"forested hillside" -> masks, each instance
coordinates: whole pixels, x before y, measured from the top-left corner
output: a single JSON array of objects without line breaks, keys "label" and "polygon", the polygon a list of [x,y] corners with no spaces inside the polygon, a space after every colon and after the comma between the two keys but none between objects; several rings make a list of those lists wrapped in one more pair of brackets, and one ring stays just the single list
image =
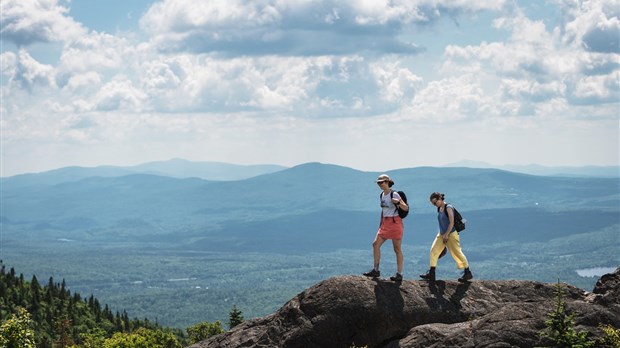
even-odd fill
[{"label": "forested hillside", "polygon": [[[64,279],[59,283],[50,278],[46,286],[41,286],[36,276],[29,281],[25,280],[23,274],[17,274],[13,267],[8,272],[0,259],[0,347],[17,347],[58,348],[63,347],[80,348],[151,347],[174,348],[184,346],[223,331],[221,322],[199,324],[186,329],[187,334],[182,330],[163,327],[150,319],[130,319],[126,312],[113,311],[107,304],[102,306],[98,299],[92,295],[84,298],[78,293],[72,293],[66,287]],[[235,306],[228,324],[232,327],[242,321],[242,314]]]}]

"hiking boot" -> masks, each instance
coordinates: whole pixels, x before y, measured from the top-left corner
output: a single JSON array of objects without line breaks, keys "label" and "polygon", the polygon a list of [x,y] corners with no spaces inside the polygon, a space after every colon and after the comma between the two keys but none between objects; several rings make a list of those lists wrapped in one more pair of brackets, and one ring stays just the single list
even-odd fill
[{"label": "hiking boot", "polygon": [[435,269],[432,269],[432,268],[425,274],[421,274],[420,277],[421,278],[425,280],[431,281],[435,281]]},{"label": "hiking boot", "polygon": [[401,274],[400,273],[396,273],[395,275],[390,277],[390,280],[397,282],[403,281],[402,280],[403,278]]},{"label": "hiking boot", "polygon": [[473,276],[470,270],[468,269],[467,268],[464,272],[463,276],[458,279],[458,281],[463,282],[465,282],[472,279],[473,277]]},{"label": "hiking boot", "polygon": [[380,271],[373,269],[370,271],[362,274],[365,276],[370,277],[379,277],[380,275]]}]

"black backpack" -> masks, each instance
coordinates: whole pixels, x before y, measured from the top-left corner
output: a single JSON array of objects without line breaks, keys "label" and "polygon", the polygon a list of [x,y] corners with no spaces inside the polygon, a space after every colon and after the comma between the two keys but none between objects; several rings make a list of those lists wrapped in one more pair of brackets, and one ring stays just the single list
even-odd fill
[{"label": "black backpack", "polygon": [[[401,209],[399,206],[397,206],[398,214],[401,219],[407,217],[409,210],[406,211]],[[402,191],[397,191],[403,201],[408,205],[406,194]],[[391,198],[392,200],[394,191],[392,190],[390,193],[390,200]],[[380,193],[380,197],[381,199],[381,195]],[[411,209],[411,207],[408,208]]]},{"label": "black backpack", "polygon": [[[453,205],[452,207],[454,215],[454,226],[457,232],[461,232],[461,231],[465,230],[465,224],[461,215],[458,211]],[[447,214],[447,205],[450,203],[446,203],[446,208],[444,211],[445,214]],[[438,206],[437,210],[439,213],[440,209]]]}]

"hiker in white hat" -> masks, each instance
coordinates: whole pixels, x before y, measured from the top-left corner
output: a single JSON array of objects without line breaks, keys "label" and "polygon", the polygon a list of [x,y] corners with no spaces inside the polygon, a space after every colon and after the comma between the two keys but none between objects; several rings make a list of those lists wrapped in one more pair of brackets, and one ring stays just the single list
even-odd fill
[{"label": "hiker in white hat", "polygon": [[386,240],[392,240],[393,247],[396,255],[397,267],[397,273],[389,279],[396,281],[402,281],[403,259],[402,249],[403,225],[402,219],[399,215],[398,210],[408,211],[409,208],[405,200],[399,193],[391,189],[395,182],[386,174],[381,174],[376,181],[382,191],[380,195],[381,213],[381,221],[373,245],[374,267],[368,272],[364,273],[365,276],[374,277],[380,277],[379,267],[381,255],[380,248]]}]

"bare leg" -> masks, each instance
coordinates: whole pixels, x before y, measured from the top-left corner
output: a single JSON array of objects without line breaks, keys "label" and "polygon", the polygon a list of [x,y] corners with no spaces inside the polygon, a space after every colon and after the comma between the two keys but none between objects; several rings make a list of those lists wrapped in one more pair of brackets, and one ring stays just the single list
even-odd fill
[{"label": "bare leg", "polygon": [[380,259],[381,257],[381,253],[380,249],[383,244],[386,240],[377,235],[373,243],[374,268],[375,270],[379,270]]},{"label": "bare leg", "polygon": [[402,274],[403,268],[403,255],[401,245],[402,247],[402,240],[392,240],[393,247],[396,254],[397,268],[397,273]]}]

